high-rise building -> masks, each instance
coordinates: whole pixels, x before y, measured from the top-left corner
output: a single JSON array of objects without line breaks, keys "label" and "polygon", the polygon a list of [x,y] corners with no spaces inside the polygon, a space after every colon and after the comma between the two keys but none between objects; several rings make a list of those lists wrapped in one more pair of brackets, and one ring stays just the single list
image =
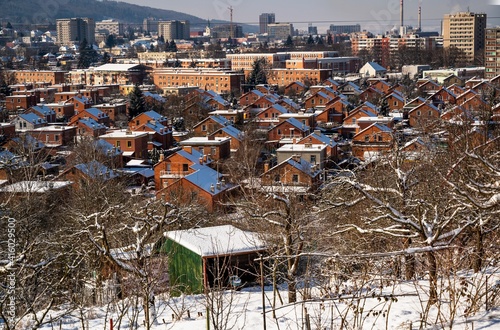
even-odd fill
[{"label": "high-rise building", "polygon": [[190,39],[190,25],[189,21],[183,21],[173,20],[171,21],[158,21],[158,35],[163,37],[165,41],[170,41],[176,39]]},{"label": "high-rise building", "polygon": [[485,52],[485,78],[490,79],[500,75],[500,27],[486,29]]},{"label": "high-rise building", "polygon": [[294,34],[293,24],[289,23],[274,23],[272,24],[268,24],[268,33],[269,37],[276,39],[280,39],[285,40],[289,37],[287,36],[293,36]]},{"label": "high-rise building", "polygon": [[75,44],[73,43],[80,44],[85,38],[88,44],[93,44],[95,40],[95,21],[91,18],[69,18],[65,19],[56,19],[57,38],[57,42],[62,45]]},{"label": "high-rise building", "polygon": [[337,25],[331,24],[329,29],[330,33],[335,34],[348,34],[352,33],[359,32],[361,31],[361,27],[360,24],[350,25]]},{"label": "high-rise building", "polygon": [[[231,36],[231,25],[225,24],[227,25],[221,25],[215,26],[211,29],[211,33],[213,38],[230,38]],[[232,33],[234,38],[241,38],[244,36],[243,33],[243,29],[241,25],[232,24]]]},{"label": "high-rise building", "polygon": [[158,32],[158,25],[159,21],[154,18],[145,18],[143,21],[143,30],[148,32],[152,32],[154,33]]},{"label": "high-rise building", "polygon": [[124,30],[123,23],[118,22],[110,19],[111,20],[105,20],[97,22],[96,23],[96,27],[95,29],[97,33],[102,33],[108,35],[122,35],[124,34]]},{"label": "high-rise building", "polygon": [[485,13],[476,14],[471,12],[460,12],[455,14],[445,14],[443,21],[443,29],[444,47],[456,47],[464,52],[466,57],[467,61],[471,63],[475,62],[476,58],[484,48],[485,44],[485,32],[487,16]]},{"label": "high-rise building", "polygon": [[275,23],[275,14],[273,13],[262,13],[259,17],[260,34],[268,33],[268,25],[271,24]]}]

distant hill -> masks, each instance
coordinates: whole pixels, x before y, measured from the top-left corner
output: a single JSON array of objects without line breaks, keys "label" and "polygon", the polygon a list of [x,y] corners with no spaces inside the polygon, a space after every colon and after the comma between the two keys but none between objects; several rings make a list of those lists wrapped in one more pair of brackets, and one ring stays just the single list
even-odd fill
[{"label": "distant hill", "polygon": [[[43,24],[55,23],[55,20],[60,18],[83,17],[90,17],[97,21],[105,19],[114,19],[122,22],[134,24],[142,24],[144,18],[149,17],[166,20],[189,20],[192,27],[197,29],[202,28],[206,25],[206,20],[192,15],[170,10],[159,9],[131,4],[122,2],[103,0],[104,1],[90,0],[53,0],[49,1],[41,0],[0,0],[0,20],[4,23],[8,21],[14,25]],[[252,31],[255,27],[247,25],[243,27],[245,31]]]}]

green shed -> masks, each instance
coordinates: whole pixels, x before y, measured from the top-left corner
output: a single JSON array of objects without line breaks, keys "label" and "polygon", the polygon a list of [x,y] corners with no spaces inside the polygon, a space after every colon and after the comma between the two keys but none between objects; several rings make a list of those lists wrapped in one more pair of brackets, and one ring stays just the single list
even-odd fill
[{"label": "green shed", "polygon": [[254,261],[265,250],[265,246],[255,233],[243,231],[231,225],[220,226],[165,232],[166,240],[161,251],[168,253],[168,270],[170,285],[175,291],[179,290],[185,293],[203,293],[204,289],[215,286],[221,287],[230,287],[230,278],[236,276],[243,283],[249,283],[255,281],[258,275],[258,267]]}]

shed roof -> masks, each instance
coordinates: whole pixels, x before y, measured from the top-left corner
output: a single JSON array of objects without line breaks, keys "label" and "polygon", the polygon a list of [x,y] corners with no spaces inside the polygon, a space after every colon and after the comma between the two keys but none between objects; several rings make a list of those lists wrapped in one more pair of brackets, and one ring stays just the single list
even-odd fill
[{"label": "shed roof", "polygon": [[261,251],[265,249],[265,245],[263,241],[259,239],[255,233],[244,231],[230,225],[219,226],[184,230],[164,232],[164,236],[203,257],[211,257],[219,255],[240,254]]}]

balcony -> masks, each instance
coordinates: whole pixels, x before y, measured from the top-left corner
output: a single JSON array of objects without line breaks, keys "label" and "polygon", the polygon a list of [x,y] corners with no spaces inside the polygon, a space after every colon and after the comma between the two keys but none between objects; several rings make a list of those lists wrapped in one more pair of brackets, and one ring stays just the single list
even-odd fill
[{"label": "balcony", "polygon": [[160,171],[160,178],[169,179],[179,179],[186,176],[190,174],[190,172],[188,171]]}]

